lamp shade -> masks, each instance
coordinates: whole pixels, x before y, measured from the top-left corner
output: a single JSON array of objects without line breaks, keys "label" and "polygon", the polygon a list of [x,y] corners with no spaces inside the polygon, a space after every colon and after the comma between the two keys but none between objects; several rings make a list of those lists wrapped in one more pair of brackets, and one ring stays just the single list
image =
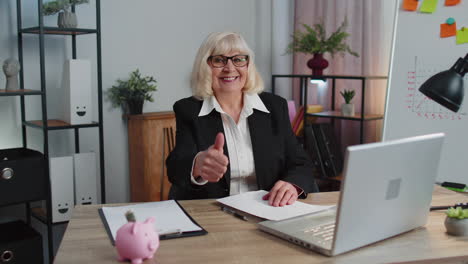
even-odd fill
[{"label": "lamp shade", "polygon": [[464,94],[463,81],[463,77],[458,73],[452,69],[436,74],[423,83],[419,90],[422,93],[431,99],[452,111],[457,112],[459,109],[463,100]]},{"label": "lamp shade", "polygon": [[419,91],[431,99],[452,111],[457,112],[460,108],[464,95],[464,90],[463,77],[468,71],[468,54],[466,54],[465,58],[459,58],[453,66],[449,70],[438,73],[424,82],[419,89]]}]

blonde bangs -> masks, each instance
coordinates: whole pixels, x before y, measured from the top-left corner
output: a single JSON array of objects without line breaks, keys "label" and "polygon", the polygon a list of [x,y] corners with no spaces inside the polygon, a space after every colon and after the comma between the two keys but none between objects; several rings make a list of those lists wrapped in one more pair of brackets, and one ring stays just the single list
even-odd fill
[{"label": "blonde bangs", "polygon": [[233,52],[235,52],[244,55],[248,55],[252,58],[252,52],[248,47],[244,40],[239,37],[238,35],[233,33],[228,35],[223,38],[220,39],[213,48],[211,55],[220,55],[227,54]]}]

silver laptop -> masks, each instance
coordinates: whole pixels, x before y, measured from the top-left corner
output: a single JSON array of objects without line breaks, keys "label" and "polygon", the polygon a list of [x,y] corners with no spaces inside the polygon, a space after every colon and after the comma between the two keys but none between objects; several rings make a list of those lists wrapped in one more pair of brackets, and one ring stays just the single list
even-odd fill
[{"label": "silver laptop", "polygon": [[433,134],[389,141],[348,147],[346,152],[344,168],[344,174],[338,206],[333,210],[302,216],[280,221],[266,221],[259,223],[259,229],[328,256],[334,256],[411,230],[426,224],[430,206],[434,184],[436,179],[444,135],[443,133]]}]

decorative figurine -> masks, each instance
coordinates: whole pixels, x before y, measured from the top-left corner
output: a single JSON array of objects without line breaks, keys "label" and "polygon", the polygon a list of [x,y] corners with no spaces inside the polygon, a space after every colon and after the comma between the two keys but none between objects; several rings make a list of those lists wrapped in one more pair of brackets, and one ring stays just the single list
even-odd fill
[{"label": "decorative figurine", "polygon": [[152,258],[159,246],[159,236],[156,232],[154,226],[155,219],[152,217],[148,218],[144,223],[136,222],[133,212],[129,211],[125,214],[128,222],[118,229],[117,231],[115,244],[117,249],[120,261],[130,260],[132,264],[140,264],[143,260]]},{"label": "decorative figurine", "polygon": [[6,76],[6,88],[4,88],[8,91],[15,90],[19,90],[17,74],[19,73],[20,67],[20,63],[15,59],[11,58],[4,61],[3,68],[4,73]]}]

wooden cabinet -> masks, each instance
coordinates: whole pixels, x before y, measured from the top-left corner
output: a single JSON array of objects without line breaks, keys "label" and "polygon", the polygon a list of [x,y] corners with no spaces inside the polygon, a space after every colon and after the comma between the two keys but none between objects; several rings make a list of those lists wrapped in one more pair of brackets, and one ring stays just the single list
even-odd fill
[{"label": "wooden cabinet", "polygon": [[142,202],[167,200],[170,184],[167,177],[167,171],[165,165],[165,160],[175,144],[175,116],[173,112],[154,112],[128,116],[128,131],[129,153],[130,180],[131,202]]}]

